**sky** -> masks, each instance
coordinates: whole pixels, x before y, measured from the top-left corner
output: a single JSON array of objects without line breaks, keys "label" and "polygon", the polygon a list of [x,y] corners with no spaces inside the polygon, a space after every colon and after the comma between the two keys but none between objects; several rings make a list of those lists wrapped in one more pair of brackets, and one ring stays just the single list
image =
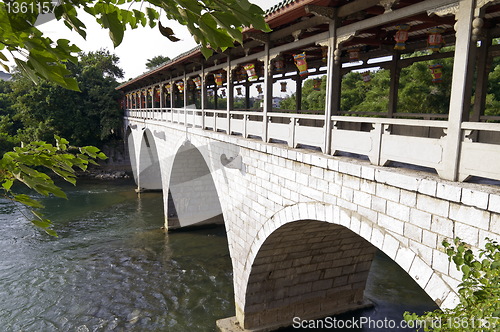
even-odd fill
[{"label": "sky", "polygon": [[[119,64],[125,73],[125,80],[136,77],[146,71],[145,65],[148,59],[158,55],[166,56],[173,58],[182,53],[194,48],[196,44],[186,28],[174,21],[168,21],[164,18],[161,24],[171,27],[180,41],[173,43],[161,35],[157,27],[152,29],[148,27],[131,30],[126,31],[122,44],[115,49],[109,37],[107,30],[103,30],[90,15],[83,12],[79,16],[87,27],[87,39],[85,40],[76,33],[71,31],[64,26],[62,27],[63,22],[58,22],[54,20],[39,26],[39,29],[43,31],[47,36],[54,40],[62,38],[68,39],[86,52],[97,50],[101,48],[106,48],[117,55],[121,59]],[[250,2],[255,3],[265,10],[280,2],[280,0],[250,0]]]}]

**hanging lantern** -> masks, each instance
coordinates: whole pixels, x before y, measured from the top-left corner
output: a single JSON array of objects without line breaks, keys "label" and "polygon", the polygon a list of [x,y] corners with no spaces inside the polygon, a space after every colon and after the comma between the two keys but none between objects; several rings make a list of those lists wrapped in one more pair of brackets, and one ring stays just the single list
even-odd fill
[{"label": "hanging lantern", "polygon": [[262,86],[260,84],[256,86],[256,88],[259,94],[262,94],[263,92]]},{"label": "hanging lantern", "polygon": [[221,95],[222,97],[226,97],[226,93],[224,89],[222,90],[221,91]]},{"label": "hanging lantern", "polygon": [[444,67],[440,64],[433,64],[435,65],[430,65],[427,67],[431,70],[431,74],[433,78],[432,81],[434,83],[441,83],[442,81],[442,67]]},{"label": "hanging lantern", "polygon": [[368,72],[361,73],[362,77],[364,83],[369,83],[371,80],[371,76],[370,71],[366,71]]},{"label": "hanging lantern", "polygon": [[218,87],[222,86],[223,85],[223,81],[222,74],[220,73],[216,73],[218,74],[214,74],[215,82]]},{"label": "hanging lantern", "polygon": [[318,91],[320,91],[320,87],[321,87],[322,80],[318,78],[317,78],[313,80],[313,90]]},{"label": "hanging lantern", "polygon": [[274,64],[276,71],[277,72],[281,73],[282,72],[285,70],[285,64],[284,60],[282,56],[278,56],[274,62]]},{"label": "hanging lantern", "polygon": [[429,49],[432,53],[437,52],[439,52],[441,48],[444,44],[444,40],[442,35],[441,35],[444,30],[445,29],[438,27],[437,27],[430,29],[428,32],[428,38],[427,40]]},{"label": "hanging lantern", "polygon": [[241,87],[237,87],[236,89],[237,93],[238,96],[242,96],[242,88]]},{"label": "hanging lantern", "polygon": [[301,52],[303,53],[293,55],[295,63],[295,64],[299,70],[299,75],[302,77],[306,77],[309,75],[305,52]]},{"label": "hanging lantern", "polygon": [[248,78],[249,81],[257,80],[258,79],[258,75],[256,74],[255,65],[256,64],[251,63],[249,64],[244,65],[244,68],[246,71]]},{"label": "hanging lantern", "polygon": [[355,49],[351,49],[347,50],[349,55],[349,58],[350,62],[355,62],[359,61],[359,54],[360,50],[357,48]]},{"label": "hanging lantern", "polygon": [[152,97],[153,95],[153,89],[151,88],[149,88],[147,92],[148,92],[148,95]]},{"label": "hanging lantern", "polygon": [[159,89],[155,89],[155,101],[158,102],[160,101],[160,89],[158,88]]},{"label": "hanging lantern", "polygon": [[246,77],[246,72],[244,68],[240,66],[238,70],[236,70],[236,81],[239,81],[237,82],[244,80]]},{"label": "hanging lantern", "polygon": [[287,90],[287,82],[280,82],[281,88],[281,92],[286,92]]},{"label": "hanging lantern", "polygon": [[408,31],[411,27],[407,24],[402,24],[397,26],[398,31],[396,33],[394,37],[396,44],[394,48],[396,50],[404,50],[405,48],[405,43],[408,39]]},{"label": "hanging lantern", "polygon": [[183,81],[179,81],[175,83],[177,87],[179,92],[182,93],[184,92],[184,83]]},{"label": "hanging lantern", "polygon": [[169,95],[171,92],[172,85],[169,83],[165,85],[165,90]]},{"label": "hanging lantern", "polygon": [[322,47],[322,61],[323,63],[327,63],[328,55],[328,47]]},{"label": "hanging lantern", "polygon": [[201,89],[201,78],[199,76],[195,76],[197,77],[193,78],[193,82],[195,83],[196,87],[196,89]]}]

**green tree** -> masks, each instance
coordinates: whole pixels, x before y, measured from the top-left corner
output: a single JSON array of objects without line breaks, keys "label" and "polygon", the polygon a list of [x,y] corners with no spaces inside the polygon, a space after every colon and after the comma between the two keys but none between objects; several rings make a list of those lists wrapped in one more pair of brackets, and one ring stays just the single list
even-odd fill
[{"label": "green tree", "polygon": [[114,89],[118,85],[117,78],[123,77],[123,72],[117,65],[119,58],[104,49],[96,52],[80,53],[78,64],[72,64],[68,66],[80,86],[81,92],[69,90],[49,82],[36,85],[30,80],[21,75],[16,75],[12,85],[15,102],[13,106],[17,112],[14,118],[22,122],[23,127],[18,130],[18,138],[25,142],[40,140],[48,141],[55,135],[66,137],[77,145],[95,145],[100,146],[109,139],[116,138],[121,131],[121,114],[118,103],[119,93]]},{"label": "green tree", "polygon": [[[66,27],[78,33],[86,39],[86,27],[78,16],[78,10],[82,9],[95,18],[98,24],[108,30],[115,47],[122,42],[126,29],[141,26],[159,27],[161,34],[173,41],[177,40],[172,30],[161,25],[160,19],[175,20],[187,27],[197,42],[202,45],[201,52],[207,57],[212,54],[214,49],[224,50],[234,45],[234,41],[242,42],[242,27],[251,26],[264,31],[270,30],[263,17],[264,10],[246,0],[201,0],[197,1],[187,0],[78,0],[59,2],[55,5],[48,1],[38,0],[16,0],[0,3],[0,64],[8,71],[6,52],[13,56],[19,69],[33,80],[46,79],[69,89],[78,90],[77,82],[66,67],[67,62],[77,63],[77,53],[81,50],[68,40],[62,39],[56,41],[44,36],[35,24],[40,15],[53,11],[57,20],[63,22]],[[140,3],[145,7],[144,11],[129,8],[133,3]]]},{"label": "green tree", "polygon": [[443,244],[450,261],[454,262],[457,269],[463,273],[462,281],[458,288],[459,303],[455,308],[428,312],[420,316],[413,313],[405,312],[404,317],[406,321],[412,322],[414,326],[420,326],[419,331],[454,332],[471,331],[469,332],[499,331],[500,325],[500,244],[488,238],[484,249],[480,250],[477,257],[468,245],[457,238],[452,245],[444,240]]},{"label": "green tree", "polygon": [[147,60],[146,65],[146,69],[151,70],[158,67],[168,61],[170,61],[170,58],[166,56],[159,55]]}]

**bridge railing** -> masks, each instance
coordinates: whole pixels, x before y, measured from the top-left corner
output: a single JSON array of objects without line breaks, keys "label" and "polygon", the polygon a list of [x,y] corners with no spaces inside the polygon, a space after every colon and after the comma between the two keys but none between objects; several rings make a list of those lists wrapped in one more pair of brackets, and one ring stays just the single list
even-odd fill
[{"label": "bridge railing", "polygon": [[[429,120],[348,116],[331,116],[331,132],[327,136],[324,115],[270,112],[266,115],[261,111],[230,111],[222,110],[177,108],[167,109],[134,109],[126,111],[126,117],[172,123],[180,125],[236,135],[248,138],[261,139],[266,136],[268,142],[281,143],[293,148],[301,147],[315,149],[331,154],[347,153],[370,160],[374,165],[385,165],[391,161],[434,169],[438,174],[444,171],[446,166],[444,162],[447,145],[447,134],[448,122],[444,120]],[[476,176],[500,180],[500,123],[463,122],[461,126],[462,136],[459,158],[459,179],[464,180],[470,176]],[[330,151],[325,151],[325,141],[329,138]],[[267,123],[263,122],[267,117]]]}]

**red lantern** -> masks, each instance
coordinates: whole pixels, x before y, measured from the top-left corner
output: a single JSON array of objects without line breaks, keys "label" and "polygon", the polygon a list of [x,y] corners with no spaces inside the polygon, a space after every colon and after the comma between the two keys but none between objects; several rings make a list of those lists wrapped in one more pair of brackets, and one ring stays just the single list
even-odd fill
[{"label": "red lantern", "polygon": [[433,78],[432,81],[434,83],[441,83],[442,81],[442,67],[444,67],[440,64],[433,64],[435,65],[430,65],[427,67],[431,70],[431,74]]},{"label": "red lantern", "polygon": [[175,83],[180,93],[183,93],[184,91],[184,83],[183,81],[179,81]]},{"label": "red lantern", "polygon": [[281,88],[281,92],[286,92],[287,90],[287,82],[280,82]]},{"label": "red lantern", "polygon": [[193,78],[193,82],[195,83],[196,87],[196,89],[201,89],[201,78],[199,76],[195,76],[197,77]]},{"label": "red lantern", "polygon": [[428,32],[428,45],[429,49],[432,53],[437,52],[439,52],[441,48],[444,44],[444,40],[442,35],[440,34],[445,31],[443,30],[445,29],[439,27],[431,28]]},{"label": "red lantern", "polygon": [[285,63],[283,57],[279,56],[275,61],[274,64],[276,71],[281,73],[282,72],[284,71],[285,67]]},{"label": "red lantern", "polygon": [[404,50],[405,48],[405,43],[408,39],[408,31],[411,27],[407,24],[402,24],[397,26],[398,31],[396,33],[394,37],[396,44],[394,48],[394,49],[399,50]]},{"label": "red lantern", "polygon": [[215,82],[218,87],[222,86],[223,85],[223,81],[222,74],[220,73],[216,73],[218,74],[214,74]]},{"label": "red lantern", "polygon": [[155,89],[155,101],[158,102],[160,101],[160,89]]},{"label": "red lantern", "polygon": [[255,65],[256,64],[251,63],[249,64],[244,65],[244,69],[246,70],[249,82],[250,81],[256,80],[258,79],[258,75],[256,74]]},{"label": "red lantern", "polygon": [[359,61],[359,51],[361,51],[357,48],[355,49],[350,49],[348,50],[349,58],[350,62],[355,62]]},{"label": "red lantern", "polygon": [[295,64],[299,70],[299,75],[302,77],[306,77],[309,75],[308,71],[308,67],[306,59],[306,55],[305,52],[301,52],[303,53],[293,55],[295,63]]}]

